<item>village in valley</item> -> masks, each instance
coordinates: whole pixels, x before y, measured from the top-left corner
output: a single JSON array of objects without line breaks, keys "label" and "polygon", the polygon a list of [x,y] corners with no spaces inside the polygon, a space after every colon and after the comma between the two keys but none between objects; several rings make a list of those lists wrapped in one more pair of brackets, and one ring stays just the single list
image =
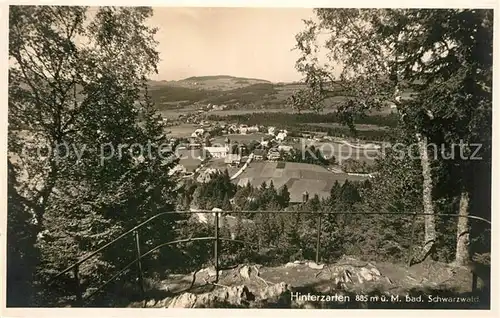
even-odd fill
[{"label": "village in valley", "polygon": [[[373,162],[380,152],[382,142],[364,142],[349,140],[324,133],[300,132],[291,135],[288,130],[273,126],[262,126],[206,120],[204,115],[210,112],[202,109],[189,115],[180,115],[177,120],[163,119],[167,133],[176,135],[168,140],[180,162],[169,171],[170,175],[177,175],[184,179],[191,179],[197,182],[208,182],[215,173],[227,170],[233,183],[244,188],[248,183],[257,188],[263,183],[273,183],[275,187],[279,188],[286,184],[290,193],[291,203],[303,202],[304,198],[318,196],[322,199],[327,197],[335,181],[342,183],[346,180],[361,181],[374,177],[372,173],[352,169],[356,157],[364,162]],[[302,159],[310,148],[321,150],[315,153],[319,158],[313,158],[309,163]],[[209,109],[219,110],[220,106],[207,104]],[[341,163],[341,151],[344,155],[348,154]],[[181,126],[180,133],[173,133]],[[371,154],[371,158],[365,158],[367,153]]]}]

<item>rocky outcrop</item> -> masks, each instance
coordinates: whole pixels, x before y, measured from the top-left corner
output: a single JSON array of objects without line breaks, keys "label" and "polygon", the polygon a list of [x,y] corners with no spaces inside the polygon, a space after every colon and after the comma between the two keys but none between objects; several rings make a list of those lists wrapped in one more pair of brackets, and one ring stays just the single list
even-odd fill
[{"label": "rocky outcrop", "polygon": [[287,268],[299,267],[305,265],[313,269],[323,269],[325,266],[325,264],[318,264],[312,261],[293,261],[295,262],[290,262],[284,265]]},{"label": "rocky outcrop", "polygon": [[249,307],[251,302],[259,303],[274,302],[279,302],[282,297],[287,294],[290,289],[286,283],[282,282],[277,284],[271,285],[262,289],[260,293],[256,295],[250,292],[247,286],[243,285],[217,288],[213,291],[201,294],[185,293],[170,299],[166,299],[163,303],[163,307],[168,308],[200,308],[229,307]]},{"label": "rocky outcrop", "polygon": [[214,291],[201,294],[188,293],[184,293],[164,302],[164,307],[169,308],[203,308],[226,307],[247,307],[250,301],[255,299],[254,295],[249,290],[246,286],[242,285],[237,286],[233,286],[225,288],[219,288],[214,290]]},{"label": "rocky outcrop", "polygon": [[[376,282],[384,278],[384,283],[391,282],[372,264],[345,257],[335,264],[318,264],[312,261],[295,261],[282,266],[271,269],[264,268],[260,265],[242,264],[233,268],[219,271],[219,282],[214,284],[213,279],[216,274],[215,268],[211,266],[194,272],[191,277],[177,278],[177,282],[171,281],[165,284],[165,289],[172,293],[181,292],[175,296],[164,299],[154,304],[154,307],[174,308],[257,307],[294,307],[305,308],[301,305],[293,303],[290,296],[292,292],[303,289],[305,285],[301,285],[300,281],[315,281],[323,285],[312,288],[311,292],[329,293],[333,292],[352,291],[368,282]],[[185,286],[188,281],[192,284],[181,289],[182,282]],[[207,291],[208,287],[212,291]]]},{"label": "rocky outcrop", "polygon": [[390,283],[387,277],[383,276],[379,270],[371,263],[365,263],[349,258],[344,258],[342,261],[328,266],[319,273],[322,277],[333,281],[335,289],[344,289],[369,282],[373,282],[383,280]]},{"label": "rocky outcrop", "polygon": [[292,290],[291,286],[284,282],[281,282],[267,287],[262,290],[258,296],[257,300],[264,301],[276,301],[285,294]]},{"label": "rocky outcrop", "polygon": [[[402,298],[409,293],[418,293],[429,288],[450,288],[463,283],[463,288],[459,292],[469,292],[470,284],[469,272],[454,267],[450,274],[448,264],[433,263],[425,267],[406,268],[386,263],[372,263],[345,256],[333,264],[317,264],[311,261],[297,261],[274,267],[266,267],[256,264],[242,264],[220,270],[218,280],[214,282],[215,268],[209,267],[187,274],[171,274],[167,280],[161,282],[161,289],[165,293],[147,295],[146,307],[169,308],[366,308],[367,304],[356,299],[356,295],[377,295],[399,294]],[[331,299],[324,302],[316,300],[318,295],[322,297],[328,295]],[[385,308],[381,302],[374,302],[368,306],[381,307]],[[129,304],[141,308],[145,302]],[[467,277],[469,280],[459,281],[456,277]],[[388,309],[395,304],[386,303]]]}]

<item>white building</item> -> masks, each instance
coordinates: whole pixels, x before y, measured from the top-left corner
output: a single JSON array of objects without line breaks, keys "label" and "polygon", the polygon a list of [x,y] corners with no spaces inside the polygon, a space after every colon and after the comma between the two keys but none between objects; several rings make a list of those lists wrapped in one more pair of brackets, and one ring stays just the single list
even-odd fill
[{"label": "white building", "polygon": [[241,125],[240,128],[240,132],[241,134],[254,133],[259,132],[259,127],[257,126],[253,126]]},{"label": "white building", "polygon": [[260,143],[260,145],[264,147],[268,147],[269,145],[269,140],[264,140],[264,139],[262,136]]},{"label": "white building", "polygon": [[293,148],[292,146],[286,145],[279,145],[278,148],[279,151],[291,152]]},{"label": "white building", "polygon": [[287,136],[287,134],[286,130],[284,131],[282,131],[277,134],[276,139],[276,140],[281,142],[285,140]]},{"label": "white building", "polygon": [[229,152],[229,148],[228,146],[225,146],[221,147],[204,147],[204,150],[210,153],[211,156],[215,158],[225,158]]},{"label": "white building", "polygon": [[205,130],[201,128],[197,129],[191,134],[192,135],[190,136],[195,138],[203,136],[205,132]]},{"label": "white building", "polygon": [[272,161],[277,160],[281,158],[281,155],[279,151],[275,148],[274,148],[270,150],[269,151],[267,155],[268,160]]}]

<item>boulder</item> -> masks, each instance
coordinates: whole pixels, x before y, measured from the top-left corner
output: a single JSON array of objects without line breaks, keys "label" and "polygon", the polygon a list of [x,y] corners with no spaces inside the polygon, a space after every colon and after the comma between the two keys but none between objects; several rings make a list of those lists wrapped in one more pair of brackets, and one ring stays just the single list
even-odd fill
[{"label": "boulder", "polygon": [[240,275],[245,279],[249,279],[250,277],[250,272],[251,270],[249,266],[245,265],[246,266],[241,267],[239,271]]},{"label": "boulder", "polygon": [[328,266],[329,271],[332,273],[331,277],[338,288],[343,288],[347,286],[347,284],[362,284],[366,282],[378,281],[384,277],[376,267],[370,264],[370,267],[362,266],[358,266],[356,263],[352,264],[342,264]]},{"label": "boulder", "polygon": [[210,277],[215,277],[217,273],[214,266],[210,266],[210,267],[205,268],[199,271],[201,273],[205,273]]},{"label": "boulder", "polygon": [[211,292],[200,294],[184,293],[167,302],[166,307],[169,308],[199,308],[216,307],[221,305],[242,306],[246,306],[249,302],[255,298],[246,286],[242,285],[237,286],[232,286],[227,288],[217,289]]},{"label": "boulder", "polygon": [[377,268],[373,267],[370,269],[373,275],[374,274],[376,276],[382,276],[380,272]]},{"label": "boulder", "polygon": [[194,294],[190,293],[184,293],[172,299],[167,306],[167,308],[193,308],[195,305],[197,298],[198,297]]},{"label": "boulder", "polygon": [[320,270],[324,268],[326,266],[323,264],[318,264],[314,262],[308,262],[307,264],[310,268],[315,269],[320,269]]},{"label": "boulder", "polygon": [[[372,281],[374,280],[374,276],[372,275],[372,271],[364,267],[362,267],[359,271],[358,273],[361,278],[365,281]],[[362,283],[361,280],[360,283]]]},{"label": "boulder", "polygon": [[290,290],[289,285],[284,282],[281,282],[267,287],[262,290],[260,294],[260,299],[263,300],[267,300],[274,299],[278,298],[285,293]]},{"label": "boulder", "polygon": [[342,271],[336,276],[334,278],[335,287],[339,289],[344,288],[347,284],[351,284],[353,283],[352,278],[352,273],[348,270],[346,269]]},{"label": "boulder", "polygon": [[293,262],[287,262],[289,263],[285,264],[285,267],[288,268],[298,267],[302,264]]}]

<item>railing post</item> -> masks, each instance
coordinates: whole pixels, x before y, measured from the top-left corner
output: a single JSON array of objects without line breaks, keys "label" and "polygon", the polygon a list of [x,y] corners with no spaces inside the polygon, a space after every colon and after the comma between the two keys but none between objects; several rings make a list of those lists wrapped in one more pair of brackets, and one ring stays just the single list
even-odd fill
[{"label": "railing post", "polygon": [[412,223],[410,238],[410,243],[407,262],[407,267],[410,267],[411,265],[412,260],[413,256],[413,252],[414,236],[414,232],[415,230],[417,213],[416,212],[413,216]]},{"label": "railing post", "polygon": [[75,282],[75,286],[76,290],[75,289],[76,297],[76,304],[77,306],[81,306],[82,304],[82,293],[80,284],[79,271],[79,265],[76,265],[73,269],[74,278]]},{"label": "railing post", "polygon": [[215,228],[215,232],[214,249],[214,265],[216,273],[215,283],[216,282],[218,282],[219,276],[219,257],[218,253],[219,235],[219,212],[215,212],[215,225],[214,223]]},{"label": "railing post", "polygon": [[317,220],[317,234],[316,251],[316,264],[319,264],[319,253],[320,247],[321,229],[321,213],[319,213]]},{"label": "railing post", "polygon": [[138,272],[138,282],[141,293],[141,297],[144,302],[145,300],[144,293],[143,276],[142,268],[141,255],[139,233],[136,229],[134,233],[136,245],[137,258]]}]

